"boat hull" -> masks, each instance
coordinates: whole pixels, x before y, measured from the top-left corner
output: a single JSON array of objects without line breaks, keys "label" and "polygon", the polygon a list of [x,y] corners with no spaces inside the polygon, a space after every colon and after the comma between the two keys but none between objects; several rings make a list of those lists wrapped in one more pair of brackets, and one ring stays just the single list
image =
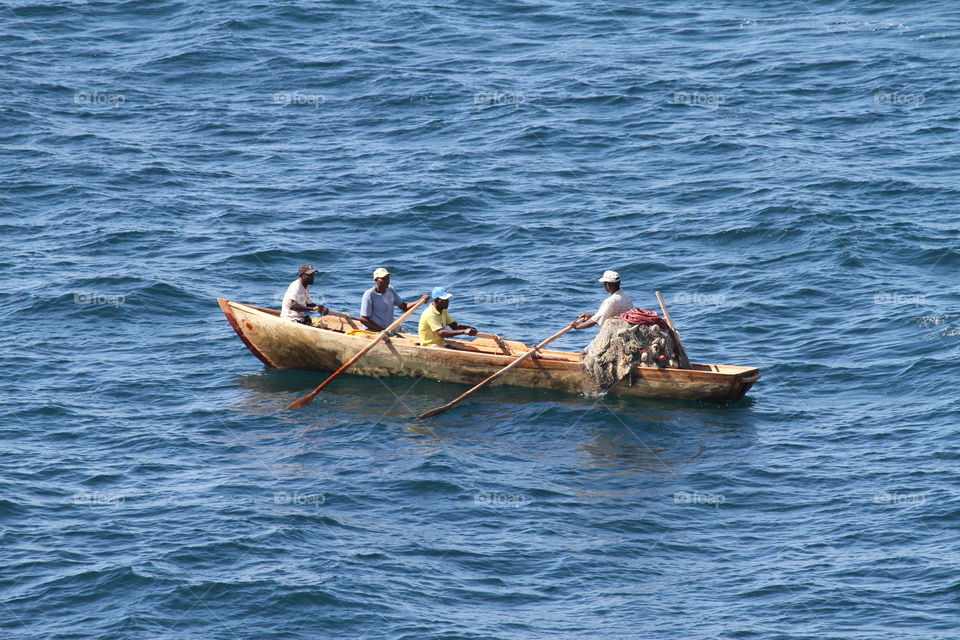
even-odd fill
[{"label": "boat hull", "polygon": [[[373,337],[366,335],[349,335],[344,331],[360,327],[352,320],[328,316],[321,319],[323,327],[312,327],[281,319],[275,311],[218,298],[220,306],[234,330],[251,352],[271,368],[334,371],[366,346]],[[479,340],[472,342],[450,341],[457,349],[419,347],[413,334],[397,338],[388,338],[378,344],[349,369],[353,375],[389,377],[418,377],[473,386],[506,366],[522,352],[512,355],[498,353],[494,344]],[[740,399],[759,378],[759,368],[693,364],[691,370],[637,368],[633,376],[616,384],[608,393],[627,397],[660,398],[729,402]],[[544,351],[544,357],[527,359],[491,384],[547,389],[579,394],[582,390],[577,354],[559,351]]]}]

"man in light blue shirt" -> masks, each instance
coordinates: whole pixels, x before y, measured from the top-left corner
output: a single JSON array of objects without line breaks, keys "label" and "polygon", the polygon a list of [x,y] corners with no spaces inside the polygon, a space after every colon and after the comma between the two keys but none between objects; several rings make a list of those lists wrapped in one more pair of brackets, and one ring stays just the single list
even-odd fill
[{"label": "man in light blue shirt", "polygon": [[379,268],[374,271],[374,280],[377,284],[363,294],[360,311],[360,321],[371,331],[382,331],[394,321],[394,306],[404,312],[408,309],[408,305],[390,284],[390,272],[384,268]]}]

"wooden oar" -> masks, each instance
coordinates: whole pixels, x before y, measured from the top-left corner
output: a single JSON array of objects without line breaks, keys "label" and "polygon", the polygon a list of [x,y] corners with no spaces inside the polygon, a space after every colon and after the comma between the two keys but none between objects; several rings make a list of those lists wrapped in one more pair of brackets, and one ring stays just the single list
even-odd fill
[{"label": "wooden oar", "polygon": [[329,309],[325,315],[337,317],[343,319],[349,319],[352,317],[348,313],[340,312]]},{"label": "wooden oar", "polygon": [[682,368],[686,369],[690,369],[690,362],[685,350],[680,340],[680,334],[676,329],[659,291],[655,291],[655,294],[661,307],[663,313],[672,333],[677,346],[677,354]]},{"label": "wooden oar", "polygon": [[429,300],[429,296],[424,296],[407,310],[402,316],[380,332],[374,340],[344,364],[309,394],[295,401],[286,407],[287,409],[300,408],[310,403],[314,397],[326,386],[361,358],[411,315],[416,309]]},{"label": "wooden oar", "polygon": [[430,410],[417,417],[416,420],[423,420],[443,412],[457,404],[476,391],[487,385],[533,355],[540,349],[572,329],[573,327],[568,325],[567,327],[546,339],[522,355],[505,367],[487,378],[455,399],[448,403]]},{"label": "wooden oar", "polygon": [[506,355],[513,355],[512,351],[509,346],[500,335],[493,334],[481,333],[477,332],[476,336],[481,338],[485,338],[493,340],[504,353]]}]

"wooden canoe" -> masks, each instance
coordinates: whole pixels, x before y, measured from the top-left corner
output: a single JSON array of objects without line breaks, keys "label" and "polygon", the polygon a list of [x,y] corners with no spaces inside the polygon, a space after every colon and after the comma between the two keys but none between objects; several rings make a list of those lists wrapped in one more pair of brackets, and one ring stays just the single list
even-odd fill
[{"label": "wooden canoe", "polygon": [[[333,371],[362,349],[375,334],[348,334],[352,330],[363,330],[358,320],[349,317],[327,316],[318,319],[319,326],[312,327],[281,319],[278,311],[218,298],[219,305],[238,336],[256,357],[271,368]],[[453,348],[419,347],[417,334],[401,334],[401,337],[386,338],[350,369],[350,374],[387,377],[423,377],[439,381],[474,385],[506,366],[530,347],[514,340],[500,344],[489,338],[447,341]],[[731,402],[742,398],[760,376],[758,368],[708,364],[691,364],[691,369],[672,369],[636,368],[633,380],[625,379],[608,391],[619,396]],[[578,353],[543,349],[541,358],[529,358],[492,384],[549,389],[578,394],[582,392]]]}]

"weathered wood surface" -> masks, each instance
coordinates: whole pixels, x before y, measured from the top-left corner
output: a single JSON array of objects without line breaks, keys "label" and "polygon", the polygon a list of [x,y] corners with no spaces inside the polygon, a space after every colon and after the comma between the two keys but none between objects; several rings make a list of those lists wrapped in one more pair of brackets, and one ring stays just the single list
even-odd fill
[{"label": "weathered wood surface", "polygon": [[422,305],[428,301],[428,296],[424,295],[422,298],[408,308],[401,317],[395,320],[375,335],[362,349],[348,360],[309,394],[291,403],[286,409],[301,408],[310,403],[319,392],[358,361],[397,328]]},{"label": "weathered wood surface", "polygon": [[[281,319],[277,311],[219,299],[221,308],[239,337],[258,358],[270,367],[315,370],[334,371],[369,344],[374,336],[366,335],[351,336],[340,331],[351,328],[348,319],[336,316],[325,316],[321,320],[325,328],[315,328]],[[455,349],[420,347],[415,334],[402,334],[402,337],[385,338],[349,370],[355,375],[393,377],[418,377],[473,386],[512,362],[519,352],[515,349],[512,356],[504,355],[494,340],[476,339],[471,341],[449,340]],[[691,369],[668,369],[636,368],[632,385],[627,379],[618,383],[608,393],[624,396],[646,398],[664,398],[728,402],[740,399],[759,378],[759,368],[708,364],[691,364]],[[579,394],[581,389],[578,353],[542,350],[543,358],[528,358],[493,382],[493,386],[502,385],[550,389]]]},{"label": "weathered wood surface", "polygon": [[574,328],[570,325],[541,342],[531,349],[508,364],[450,402],[421,414],[417,419],[420,420],[437,415],[456,405],[480,389],[490,384],[536,354],[540,354],[540,349]]}]

